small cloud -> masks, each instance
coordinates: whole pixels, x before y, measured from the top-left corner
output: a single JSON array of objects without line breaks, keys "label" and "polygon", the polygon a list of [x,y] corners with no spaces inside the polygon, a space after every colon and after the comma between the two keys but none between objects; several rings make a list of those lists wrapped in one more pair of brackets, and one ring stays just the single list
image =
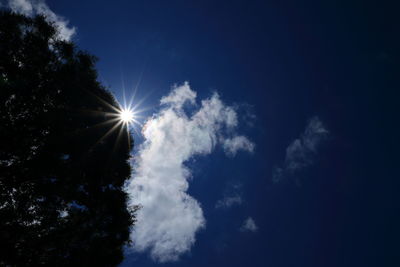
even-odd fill
[{"label": "small cloud", "polygon": [[286,152],[284,166],[275,168],[273,175],[273,181],[278,182],[282,180],[286,175],[292,175],[297,172],[307,167],[311,166],[314,162],[320,145],[327,137],[329,133],[328,131],[318,117],[314,117],[310,119],[308,124],[303,134],[297,139],[296,139],[287,147]]},{"label": "small cloud", "polygon": [[58,31],[58,35],[61,40],[70,41],[72,37],[76,32],[76,28],[68,26],[69,21],[63,17],[56,14],[48,7],[44,0],[8,0],[8,6],[13,12],[22,14],[28,16],[43,15],[49,23],[53,23],[57,27]]},{"label": "small cloud", "polygon": [[229,208],[235,205],[239,205],[242,204],[242,199],[240,195],[236,195],[234,196],[226,196],[222,199],[218,200],[215,206],[216,209],[223,208]]},{"label": "small cloud", "polygon": [[244,136],[236,136],[232,138],[228,138],[224,140],[223,147],[226,154],[230,156],[235,156],[237,152],[237,151],[241,150],[250,152],[251,153],[253,152],[255,147],[254,143],[253,143]]},{"label": "small cloud", "polygon": [[237,205],[241,205],[243,202],[243,200],[241,196],[241,184],[239,183],[229,183],[227,187],[224,194],[224,197],[216,202],[215,208],[218,209],[227,209],[233,206]]},{"label": "small cloud", "polygon": [[256,226],[255,222],[252,217],[248,217],[244,222],[240,229],[243,232],[256,232],[258,229],[257,224]]}]

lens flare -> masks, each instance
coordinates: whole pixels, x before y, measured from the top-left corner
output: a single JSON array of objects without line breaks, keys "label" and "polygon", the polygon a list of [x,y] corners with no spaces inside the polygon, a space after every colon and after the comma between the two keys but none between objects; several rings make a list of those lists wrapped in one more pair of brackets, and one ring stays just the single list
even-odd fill
[{"label": "lens flare", "polygon": [[134,120],[134,112],[130,109],[122,109],[119,114],[119,118],[123,123],[128,124],[133,122]]}]

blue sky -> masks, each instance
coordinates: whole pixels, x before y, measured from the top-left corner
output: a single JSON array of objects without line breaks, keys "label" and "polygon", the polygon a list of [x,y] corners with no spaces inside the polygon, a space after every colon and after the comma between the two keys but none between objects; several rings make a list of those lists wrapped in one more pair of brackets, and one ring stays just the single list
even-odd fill
[{"label": "blue sky", "polygon": [[[399,43],[397,7],[393,4],[368,1],[219,1],[48,1],[47,9],[63,17],[61,26],[75,27],[75,33],[71,38],[80,48],[98,56],[99,80],[121,100],[123,87],[129,97],[138,84],[137,99],[143,99],[142,123],[151,118],[145,134],[135,134],[135,157],[140,160],[137,186],[149,187],[151,192],[136,201],[152,204],[160,202],[140,218],[146,220],[131,237],[143,235],[133,249],[127,249],[126,259],[121,266],[318,266],[398,266],[399,210],[397,152],[399,131],[396,123],[399,80],[396,70]],[[168,192],[178,198],[161,200],[153,195],[167,179],[169,185],[179,183]],[[165,169],[150,175],[161,184],[148,185],[148,170],[154,170],[153,162],[166,163]],[[170,146],[177,151],[163,151],[154,144],[158,140],[153,134],[167,134],[163,147]],[[184,214],[187,224],[172,223],[173,214],[178,218]],[[159,224],[165,226],[158,235],[153,229],[158,225],[154,218],[161,218]],[[201,102],[215,99],[216,104],[210,107]],[[196,136],[213,136],[209,141]],[[166,215],[161,212],[161,208],[172,211]],[[143,191],[131,188],[135,195]],[[183,203],[185,208],[176,208]]]}]

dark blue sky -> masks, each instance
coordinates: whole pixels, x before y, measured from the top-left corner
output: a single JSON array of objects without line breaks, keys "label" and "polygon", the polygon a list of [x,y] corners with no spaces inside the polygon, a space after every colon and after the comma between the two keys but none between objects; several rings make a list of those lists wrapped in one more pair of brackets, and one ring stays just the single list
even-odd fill
[{"label": "dark blue sky", "polygon": [[[122,266],[230,266],[274,267],[384,266],[399,266],[400,211],[398,154],[399,144],[398,108],[399,96],[399,6],[383,1],[104,1],[61,1],[46,1],[53,11],[67,18],[78,29],[74,39],[79,47],[97,56],[100,81],[121,98],[123,80],[128,91],[142,77],[138,94],[146,99],[142,106],[151,107],[144,115],[148,116],[157,111],[160,98],[168,93],[172,85],[188,81],[201,100],[216,90],[226,104],[239,106],[240,130],[257,145],[253,154],[241,153],[231,159],[218,148],[210,155],[197,157],[188,163],[193,174],[188,193],[201,203],[206,221],[206,228],[197,233],[193,248],[177,262],[162,264],[152,261],[146,253],[128,255]],[[286,150],[295,139],[300,139],[310,120],[316,115],[329,132],[310,159],[311,163],[293,173],[278,183],[273,183],[274,170],[285,165]],[[236,190],[244,202],[226,209],[215,209],[217,201]],[[239,230],[247,217],[253,218],[258,228],[255,232]],[[137,135],[137,145],[143,140]]]}]

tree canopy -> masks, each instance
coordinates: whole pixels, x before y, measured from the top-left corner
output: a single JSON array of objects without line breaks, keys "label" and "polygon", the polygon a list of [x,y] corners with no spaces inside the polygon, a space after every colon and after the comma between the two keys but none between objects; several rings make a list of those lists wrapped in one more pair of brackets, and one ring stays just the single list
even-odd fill
[{"label": "tree canopy", "polygon": [[109,116],[118,105],[112,94],[97,81],[97,72],[95,68],[95,58],[88,53],[78,50],[74,44],[58,39],[57,29],[41,16],[32,18],[2,10],[0,16],[0,240],[0,265],[23,266],[47,265],[52,266],[114,266],[123,259],[123,249],[129,239],[129,230],[134,221],[134,211],[128,209],[126,202],[127,196],[123,189],[124,182],[131,176],[129,161],[132,138],[124,125],[116,126]]}]

